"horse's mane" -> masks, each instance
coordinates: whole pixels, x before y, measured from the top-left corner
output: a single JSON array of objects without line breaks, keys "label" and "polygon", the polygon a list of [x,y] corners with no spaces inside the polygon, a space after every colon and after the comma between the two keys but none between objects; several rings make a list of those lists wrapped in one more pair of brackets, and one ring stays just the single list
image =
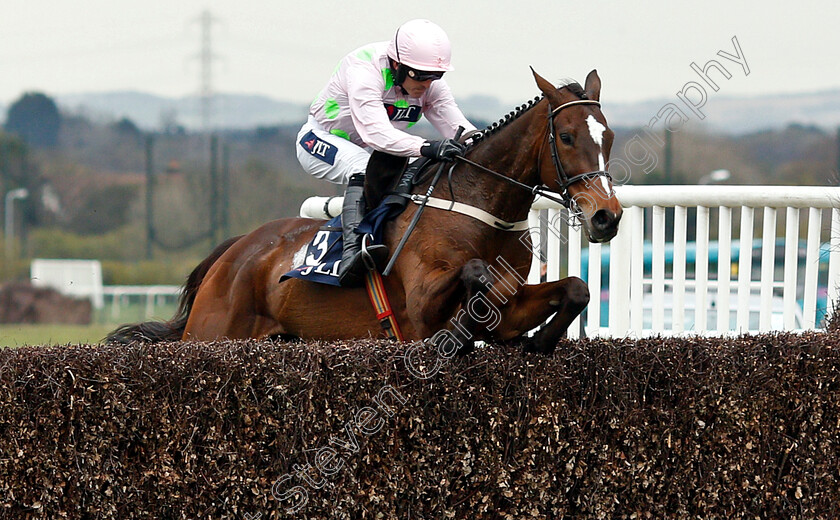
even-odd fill
[{"label": "horse's mane", "polygon": [[[488,126],[483,130],[473,136],[473,142],[476,143],[493,134],[508,125],[528,111],[541,101],[544,96],[540,95],[517,107],[512,111],[504,116],[498,121]],[[566,88],[580,99],[587,99],[584,89],[578,82],[570,79],[563,79],[558,89]]]}]

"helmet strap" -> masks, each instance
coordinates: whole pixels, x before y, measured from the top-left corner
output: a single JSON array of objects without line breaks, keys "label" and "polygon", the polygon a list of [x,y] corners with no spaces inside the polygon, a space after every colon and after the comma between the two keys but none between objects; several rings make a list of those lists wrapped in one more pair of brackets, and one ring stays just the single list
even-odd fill
[{"label": "helmet strap", "polygon": [[407,77],[408,73],[408,69],[404,66],[402,64],[398,63],[395,70],[395,83],[401,87]]},{"label": "helmet strap", "polygon": [[394,83],[395,85],[399,86],[402,91],[403,95],[409,95],[403,86],[404,81],[407,77],[408,73],[408,68],[397,61],[395,67],[392,62],[391,69],[393,73]]}]

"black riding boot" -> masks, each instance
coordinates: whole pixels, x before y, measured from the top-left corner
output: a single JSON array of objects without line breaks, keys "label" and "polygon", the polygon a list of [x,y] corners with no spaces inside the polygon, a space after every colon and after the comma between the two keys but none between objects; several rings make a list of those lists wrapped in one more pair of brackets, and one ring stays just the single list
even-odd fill
[{"label": "black riding boot", "polygon": [[381,270],[388,258],[388,248],[384,245],[368,245],[371,239],[369,235],[364,236],[355,232],[365,213],[364,188],[364,174],[356,174],[351,177],[345,193],[342,211],[343,249],[341,264],[339,270],[339,282],[342,287],[358,287],[363,285],[367,269],[374,269]]}]

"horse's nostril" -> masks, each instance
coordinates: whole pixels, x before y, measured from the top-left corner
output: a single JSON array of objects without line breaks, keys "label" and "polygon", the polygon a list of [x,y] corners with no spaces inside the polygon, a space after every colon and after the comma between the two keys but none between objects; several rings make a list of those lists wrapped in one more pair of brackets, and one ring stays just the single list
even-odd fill
[{"label": "horse's nostril", "polygon": [[598,230],[603,231],[615,226],[617,223],[616,215],[612,212],[608,210],[601,209],[596,212],[591,219],[591,222],[594,228]]}]

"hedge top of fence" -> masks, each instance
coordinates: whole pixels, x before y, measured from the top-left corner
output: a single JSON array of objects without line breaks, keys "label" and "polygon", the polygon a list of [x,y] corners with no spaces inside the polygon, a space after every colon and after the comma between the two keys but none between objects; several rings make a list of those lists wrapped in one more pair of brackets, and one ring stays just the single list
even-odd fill
[{"label": "hedge top of fence", "polygon": [[579,516],[609,518],[649,514],[655,517],[832,517],[840,504],[839,449],[840,333],[810,333],[720,338],[564,341],[552,357],[523,354],[513,347],[490,345],[462,358],[443,359],[431,348],[380,341],[167,343],[158,345],[25,347],[0,351],[0,511],[13,517],[172,518],[278,518],[282,517],[387,518],[511,518]]}]

